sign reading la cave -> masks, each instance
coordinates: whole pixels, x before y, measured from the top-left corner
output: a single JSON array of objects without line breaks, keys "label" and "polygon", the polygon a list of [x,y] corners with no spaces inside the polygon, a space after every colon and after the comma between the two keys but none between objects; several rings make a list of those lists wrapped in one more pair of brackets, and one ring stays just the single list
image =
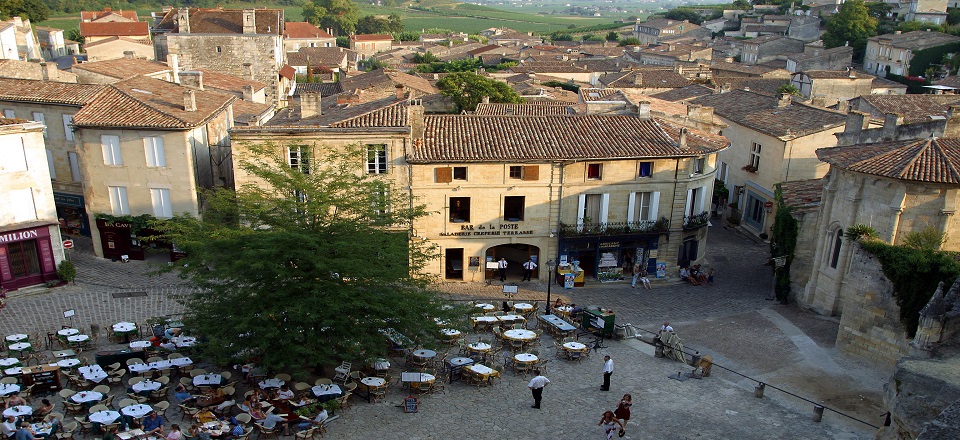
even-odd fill
[{"label": "sign reading la cave", "polygon": [[519,230],[519,225],[514,223],[508,223],[496,225],[492,224],[475,226],[471,224],[466,224],[460,225],[460,232],[442,232],[438,234],[442,237],[457,236],[499,236],[522,235],[534,235],[534,230]]}]

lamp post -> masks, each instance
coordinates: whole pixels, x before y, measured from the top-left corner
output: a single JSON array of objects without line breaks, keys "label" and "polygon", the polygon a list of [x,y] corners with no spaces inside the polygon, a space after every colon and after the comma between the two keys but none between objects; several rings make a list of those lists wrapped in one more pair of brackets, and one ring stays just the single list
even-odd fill
[{"label": "lamp post", "polygon": [[551,259],[547,262],[548,271],[549,271],[548,275],[547,298],[545,309],[546,314],[551,314],[551,289],[553,282],[554,272],[555,260]]}]

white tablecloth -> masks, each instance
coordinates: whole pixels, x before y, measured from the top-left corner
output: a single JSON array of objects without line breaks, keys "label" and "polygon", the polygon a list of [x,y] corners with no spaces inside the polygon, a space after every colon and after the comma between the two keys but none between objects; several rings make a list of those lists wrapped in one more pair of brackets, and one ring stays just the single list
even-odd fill
[{"label": "white tablecloth", "polygon": [[481,364],[479,364],[475,365],[469,366],[470,370],[476,373],[486,375],[492,373],[493,371],[492,369],[486,366]]},{"label": "white tablecloth", "polygon": [[137,328],[136,324],[129,322],[120,322],[113,325],[112,328],[114,332],[124,333],[133,331]]},{"label": "white tablecloth", "polygon": [[387,359],[379,358],[374,361],[371,365],[375,370],[388,370],[390,367],[390,363]]},{"label": "white tablecloth", "polygon": [[213,386],[221,384],[222,379],[220,374],[206,374],[195,376],[192,383],[196,386]]},{"label": "white tablecloth", "polygon": [[534,362],[538,360],[538,357],[535,355],[527,353],[521,353],[523,354],[518,354],[514,356],[515,360],[519,362],[523,362],[526,363],[530,362]]},{"label": "white tablecloth", "polygon": [[56,362],[57,365],[63,368],[71,368],[76,366],[80,364],[80,360],[75,358],[69,358],[71,359],[66,359],[60,360]]},{"label": "white tablecloth", "polygon": [[188,336],[178,336],[171,339],[171,342],[175,344],[178,347],[188,347],[192,346],[196,344],[196,338]]},{"label": "white tablecloth", "polygon": [[568,342],[563,344],[564,349],[575,350],[581,350],[586,348],[586,345],[583,344],[578,342]]},{"label": "white tablecloth", "polygon": [[311,390],[316,397],[320,397],[324,395],[338,395],[342,394],[341,388],[337,385],[318,385],[311,388]]},{"label": "white tablecloth", "polygon": [[269,378],[259,382],[260,389],[274,388],[278,388],[286,383],[285,381],[275,378]]},{"label": "white tablecloth", "polygon": [[458,336],[462,334],[459,330],[446,328],[442,329],[442,333],[447,336],[453,337],[454,336]]},{"label": "white tablecloth", "polygon": [[437,353],[435,351],[426,349],[419,349],[421,350],[416,350],[412,353],[414,357],[425,359],[427,359],[435,357]]},{"label": "white tablecloth", "polygon": [[474,362],[473,359],[464,357],[456,357],[447,361],[451,366],[456,367],[472,364]]},{"label": "white tablecloth", "polygon": [[120,413],[116,411],[110,410],[101,411],[95,412],[89,415],[89,421],[104,424],[109,424],[115,421],[121,417]]},{"label": "white tablecloth", "polygon": [[181,367],[185,366],[192,365],[193,361],[188,357],[184,357],[180,358],[176,358],[168,359],[171,365],[177,367]]},{"label": "white tablecloth", "polygon": [[401,382],[414,382],[418,383],[423,382],[431,382],[435,380],[435,376],[426,373],[414,372],[401,372]]},{"label": "white tablecloth", "polygon": [[480,316],[476,317],[471,318],[476,322],[496,322],[498,319],[498,317],[492,316]]},{"label": "white tablecloth", "polygon": [[121,412],[125,415],[136,418],[138,417],[142,417],[150,413],[153,409],[150,405],[142,404],[135,404],[137,405],[132,405],[122,408]]},{"label": "white tablecloth", "polygon": [[514,321],[525,321],[525,318],[523,316],[514,314],[505,314],[507,315],[503,315],[496,317],[501,321],[507,321],[505,322]]},{"label": "white tablecloth", "polygon": [[88,335],[82,334],[77,334],[79,335],[70,336],[67,338],[69,342],[81,342],[86,341],[90,339]]},{"label": "white tablecloth", "polygon": [[78,368],[78,370],[85,379],[89,381],[97,383],[107,378],[107,374],[100,365],[92,365]]},{"label": "white tablecloth", "polygon": [[531,340],[536,338],[536,333],[532,331],[523,329],[512,329],[502,332],[505,338],[520,340]]},{"label": "white tablecloth", "polygon": [[476,307],[481,309],[485,311],[491,311],[495,309],[495,306],[491,304],[487,303],[480,303],[475,305]]},{"label": "white tablecloth", "polygon": [[21,388],[18,384],[0,384],[0,395],[5,396],[12,393],[19,392]]},{"label": "white tablecloth", "polygon": [[154,391],[159,389],[162,385],[160,382],[149,380],[145,380],[134,384],[131,387],[135,392]]},{"label": "white tablecloth", "polygon": [[153,344],[149,341],[143,340],[136,340],[138,341],[133,341],[129,343],[129,347],[133,349],[142,349],[150,347]]},{"label": "white tablecloth", "polygon": [[31,344],[26,342],[18,342],[20,343],[15,343],[10,345],[8,348],[13,351],[22,351],[27,349],[31,347]]},{"label": "white tablecloth", "polygon": [[0,367],[8,367],[19,364],[20,362],[21,361],[15,358],[6,358],[4,359],[0,359]]},{"label": "white tablecloth", "polygon": [[31,415],[33,411],[32,407],[24,405],[19,406],[15,406],[7,409],[3,411],[3,415],[6,417],[12,416],[19,417]]},{"label": "white tablecloth", "polygon": [[56,333],[61,336],[67,337],[79,334],[81,332],[77,329],[73,328],[69,328],[65,329],[61,329]]},{"label": "white tablecloth", "polygon": [[18,375],[22,374],[22,367],[17,366],[19,367],[14,367],[8,368],[4,370],[4,374],[7,376],[11,376]]},{"label": "white tablecloth", "polygon": [[526,311],[534,309],[532,308],[534,307],[530,304],[526,303],[515,303],[513,307],[515,310],[522,311]]},{"label": "white tablecloth", "polygon": [[370,386],[377,387],[385,385],[386,381],[382,378],[376,377],[366,377],[361,379],[361,383],[365,385]]},{"label": "white tablecloth", "polygon": [[8,336],[7,335],[6,340],[12,342],[17,342],[25,340],[29,337],[25,334],[13,334]]},{"label": "white tablecloth", "polygon": [[469,347],[474,350],[479,351],[484,351],[489,350],[491,349],[491,345],[487,343],[476,342],[478,343],[469,344]]},{"label": "white tablecloth", "polygon": [[99,392],[91,391],[81,391],[71,396],[69,399],[77,403],[91,402],[100,400],[103,398],[103,394]]}]

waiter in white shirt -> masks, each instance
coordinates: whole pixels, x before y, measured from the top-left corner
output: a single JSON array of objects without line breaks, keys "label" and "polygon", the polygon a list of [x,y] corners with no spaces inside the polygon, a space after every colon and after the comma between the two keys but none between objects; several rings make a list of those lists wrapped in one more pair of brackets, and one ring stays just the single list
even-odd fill
[{"label": "waiter in white shirt", "polygon": [[506,275],[506,271],[508,264],[508,262],[503,257],[499,260],[498,265],[498,270],[501,282],[505,281]]},{"label": "waiter in white shirt", "polygon": [[532,271],[538,266],[531,258],[523,264],[524,272],[524,276],[522,281],[531,281]]},{"label": "waiter in white shirt", "polygon": [[613,372],[614,368],[614,363],[609,355],[604,355],[603,374],[603,383],[601,387],[601,391],[609,391],[610,387],[610,378]]},{"label": "waiter in white shirt", "polygon": [[543,388],[550,383],[550,380],[541,375],[540,369],[535,369],[534,372],[535,377],[530,380],[528,387],[531,389],[534,400],[534,404],[530,408],[540,409],[540,405],[542,397]]}]

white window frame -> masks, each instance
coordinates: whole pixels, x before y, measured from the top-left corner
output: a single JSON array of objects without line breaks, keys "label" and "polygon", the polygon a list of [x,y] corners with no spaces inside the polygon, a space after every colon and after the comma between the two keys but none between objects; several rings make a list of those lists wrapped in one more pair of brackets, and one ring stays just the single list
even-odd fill
[{"label": "white window frame", "polygon": [[147,167],[166,167],[165,152],[163,138],[159,136],[149,136],[143,138],[144,149]]},{"label": "white window frame", "polygon": [[286,157],[288,164],[292,169],[296,169],[305,174],[309,174],[309,154],[306,155],[307,157],[306,163],[304,163],[304,154],[306,147],[304,146],[296,145],[287,147],[287,153]]},{"label": "white window frame", "polygon": [[115,215],[130,215],[127,192],[127,188],[123,186],[108,186],[108,191],[110,199],[112,214]]},{"label": "white window frame", "polygon": [[[647,192],[631,192],[628,200],[627,223],[646,221],[654,221],[658,220],[658,214],[660,191],[649,191]],[[646,219],[642,214],[645,207],[647,211]]]},{"label": "white window frame", "polygon": [[103,159],[105,165],[118,166],[122,166],[123,164],[122,155],[120,149],[120,140],[118,135],[101,135],[101,143]]},{"label": "white window frame", "polygon": [[752,142],[751,150],[750,155],[750,160],[751,160],[750,164],[755,170],[759,171],[759,166],[761,155],[762,149],[762,145],[756,142]]},{"label": "white window frame", "polygon": [[151,199],[153,208],[154,216],[158,218],[169,218],[173,217],[173,213],[170,194],[170,189],[166,188],[150,188]]},{"label": "white window frame", "polygon": [[384,144],[369,144],[366,146],[367,158],[366,162],[368,174],[386,174],[389,169],[389,159],[387,151],[387,146]]}]

